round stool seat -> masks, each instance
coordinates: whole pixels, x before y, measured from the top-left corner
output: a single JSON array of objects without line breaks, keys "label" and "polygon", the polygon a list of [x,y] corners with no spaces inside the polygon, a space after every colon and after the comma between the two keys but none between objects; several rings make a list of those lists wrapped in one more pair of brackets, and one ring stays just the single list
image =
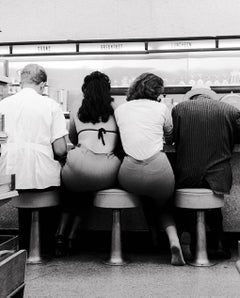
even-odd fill
[{"label": "round stool seat", "polygon": [[19,196],[12,199],[11,203],[12,203],[14,207],[21,208],[30,208],[35,209],[40,208],[51,207],[59,205],[60,200],[59,196],[59,192],[58,190],[38,191],[30,190],[32,191],[27,190],[29,191],[19,191]]},{"label": "round stool seat", "polygon": [[120,189],[105,189],[107,190],[103,190],[96,192],[94,200],[94,206],[102,208],[120,209],[129,208],[134,208],[140,205],[137,196],[133,194]]},{"label": "round stool seat", "polygon": [[183,189],[177,189],[175,195],[175,206],[179,208],[194,209],[210,209],[219,208],[223,207],[224,203],[224,195],[216,194],[211,190],[210,189],[200,188],[185,188]]}]

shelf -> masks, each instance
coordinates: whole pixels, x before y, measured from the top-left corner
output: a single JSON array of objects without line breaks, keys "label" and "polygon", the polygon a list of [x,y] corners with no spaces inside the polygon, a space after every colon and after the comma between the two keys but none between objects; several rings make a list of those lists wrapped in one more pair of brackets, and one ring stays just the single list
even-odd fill
[{"label": "shelf", "polygon": [[[236,93],[240,93],[240,85],[228,85],[222,86],[224,85],[220,86],[210,86],[211,89],[217,93],[232,93],[230,92]],[[177,86],[165,86],[164,89],[164,94],[184,94],[190,90],[191,90],[192,86],[188,85],[184,86],[179,86],[175,85]],[[126,95],[128,90],[128,87],[112,87],[111,90],[111,95],[115,95],[120,96]]]},{"label": "shelf", "polygon": [[1,206],[8,202],[14,197],[18,196],[18,192],[16,191],[11,191],[4,193],[0,194],[0,206]]},{"label": "shelf", "polygon": [[0,200],[1,200],[14,197],[18,196],[18,192],[14,190],[13,191],[5,192],[7,193],[0,194]]},{"label": "shelf", "polygon": [[1,76],[0,74],[0,83],[6,84],[10,83],[10,78],[9,78],[5,76]]}]

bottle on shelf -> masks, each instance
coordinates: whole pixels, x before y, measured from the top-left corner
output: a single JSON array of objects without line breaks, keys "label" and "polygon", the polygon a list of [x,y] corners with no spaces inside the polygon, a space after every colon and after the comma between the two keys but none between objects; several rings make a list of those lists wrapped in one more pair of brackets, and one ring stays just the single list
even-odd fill
[{"label": "bottle on shelf", "polygon": [[218,75],[215,75],[215,79],[213,84],[215,85],[213,86],[217,86],[221,85],[221,84],[218,78]]},{"label": "bottle on shelf", "polygon": [[180,77],[179,81],[178,81],[177,85],[182,86],[186,85],[184,78],[185,77]]},{"label": "bottle on shelf", "polygon": [[191,77],[188,83],[189,85],[194,86],[195,86],[196,82],[194,79],[194,77],[192,74]]},{"label": "bottle on shelf", "polygon": [[228,76],[229,75],[225,74],[223,76],[222,85],[227,86],[225,85],[229,85]]},{"label": "bottle on shelf", "polygon": [[230,84],[235,85],[239,85],[240,83],[240,71],[238,70],[233,70],[231,73]]},{"label": "bottle on shelf", "polygon": [[196,80],[196,85],[200,87],[203,87],[204,86],[204,82],[202,78],[202,74],[199,74],[198,77],[199,77],[197,81]]},{"label": "bottle on shelf", "polygon": [[57,91],[57,101],[60,105],[63,111],[66,112],[68,107],[67,108],[68,92],[66,89],[60,89],[58,90]]},{"label": "bottle on shelf", "polygon": [[207,87],[207,88],[213,85],[213,83],[210,76],[208,76],[206,82],[205,83],[205,87]]},{"label": "bottle on shelf", "polygon": [[0,114],[0,144],[5,143],[7,140],[7,135],[5,131],[5,116],[4,114]]}]

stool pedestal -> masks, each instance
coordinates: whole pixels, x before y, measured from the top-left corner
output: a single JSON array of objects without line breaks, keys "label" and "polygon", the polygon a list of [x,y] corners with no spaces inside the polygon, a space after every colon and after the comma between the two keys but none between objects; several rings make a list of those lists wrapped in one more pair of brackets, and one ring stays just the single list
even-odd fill
[{"label": "stool pedestal", "polygon": [[42,255],[41,257],[41,253],[40,242],[41,244],[40,237],[40,232],[39,215],[39,211],[37,210],[33,210],[31,216],[31,226],[30,237],[29,252],[27,260],[28,265],[29,264],[39,264],[43,262]]},{"label": "stool pedestal", "polygon": [[139,206],[139,202],[137,197],[135,195],[119,189],[108,189],[97,192],[95,195],[94,202],[94,206],[101,208],[108,208],[112,210],[112,221],[111,244],[111,249],[110,256],[108,260],[103,263],[114,266],[119,266],[124,265],[129,262],[123,258],[122,252],[121,229],[121,210],[128,208],[134,208]]},{"label": "stool pedestal", "polygon": [[187,263],[193,266],[205,267],[215,265],[216,263],[209,261],[207,251],[206,229],[205,222],[205,212],[202,210],[198,210],[197,212],[196,225],[196,242],[195,255],[193,260],[192,261],[188,261]]},{"label": "stool pedestal", "polygon": [[104,263],[108,265],[123,265],[129,262],[123,258],[122,251],[121,231],[121,210],[117,209],[113,209],[112,214],[112,224],[111,243],[111,249],[110,256],[109,260],[105,261]]},{"label": "stool pedestal", "polygon": [[175,196],[175,207],[195,210],[197,215],[196,220],[196,240],[195,255],[193,260],[186,262],[189,264],[194,266],[205,267],[211,266],[216,264],[216,263],[209,261],[207,251],[206,228],[205,221],[205,211],[209,209],[219,208],[223,207],[224,203],[224,196],[215,194],[211,189],[205,189],[190,188],[188,189],[177,189]]},{"label": "stool pedestal", "polygon": [[41,252],[41,237],[39,217],[40,210],[43,208],[52,207],[59,205],[59,193],[57,189],[53,190],[39,191],[35,190],[19,191],[19,196],[12,199],[12,203],[14,207],[31,210],[31,216],[29,248],[28,256],[27,261],[28,264],[39,264],[43,262],[43,258]]}]

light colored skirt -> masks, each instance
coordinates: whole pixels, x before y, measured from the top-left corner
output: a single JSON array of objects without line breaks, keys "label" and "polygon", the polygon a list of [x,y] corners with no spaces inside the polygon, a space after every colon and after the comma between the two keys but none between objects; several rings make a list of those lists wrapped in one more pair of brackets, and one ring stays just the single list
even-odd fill
[{"label": "light colored skirt", "polygon": [[142,161],[136,160],[130,156],[126,156],[123,161],[120,168],[118,176],[119,182],[122,187],[128,191],[139,195],[151,197],[157,201],[159,205],[165,205],[169,199],[171,200],[174,190],[175,185],[175,181],[173,171],[167,157],[165,153],[160,152],[149,158]]},{"label": "light colored skirt", "polygon": [[113,187],[116,183],[118,171],[120,166],[120,160],[113,154],[97,154],[89,150],[83,146],[79,146],[81,147],[76,147],[68,152],[66,163],[62,170],[62,181],[66,188],[72,191],[77,192],[86,192],[97,191],[101,189],[109,188]]}]

